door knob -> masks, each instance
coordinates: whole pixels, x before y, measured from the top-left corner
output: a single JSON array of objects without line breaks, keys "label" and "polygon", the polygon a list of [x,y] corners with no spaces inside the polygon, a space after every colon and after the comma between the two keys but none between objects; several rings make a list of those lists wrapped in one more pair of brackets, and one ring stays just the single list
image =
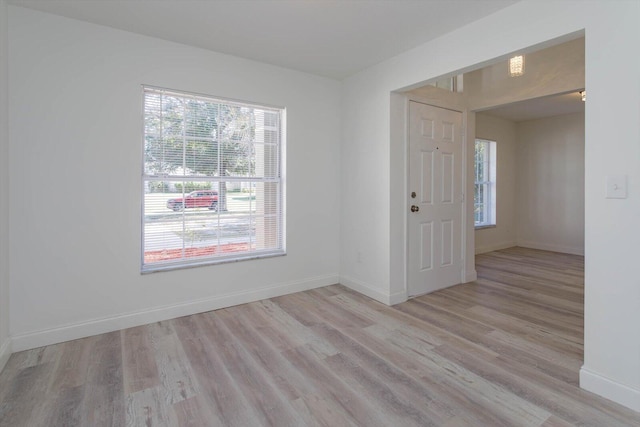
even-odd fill
[{"label": "door knob", "polygon": [[411,212],[417,212],[419,211],[419,207],[415,205],[412,205],[410,209],[411,209]]}]

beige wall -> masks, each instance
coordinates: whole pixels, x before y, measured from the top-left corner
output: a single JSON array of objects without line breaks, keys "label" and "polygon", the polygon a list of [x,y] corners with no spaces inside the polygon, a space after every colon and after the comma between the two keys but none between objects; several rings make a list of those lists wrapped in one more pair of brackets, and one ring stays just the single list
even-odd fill
[{"label": "beige wall", "polygon": [[[498,141],[497,160],[497,224],[495,228],[475,230],[475,253],[481,253],[516,245],[579,254],[584,254],[584,192],[582,186],[578,192],[574,181],[584,182],[584,121],[578,133],[575,120],[565,121],[551,118],[518,124],[483,113],[477,113],[476,137]],[[514,79],[508,75],[507,60],[464,74],[466,104],[471,110],[521,101],[583,88],[585,84],[584,61],[585,49],[583,37],[525,55],[525,75]],[[557,180],[552,189],[549,180]],[[564,184],[571,175],[569,186]],[[581,178],[575,178],[575,173],[579,173]],[[577,168],[576,162],[580,162],[581,168]]]},{"label": "beige wall", "polygon": [[[581,37],[561,44],[525,54],[525,72],[523,76],[513,78],[509,76],[507,60],[464,74],[464,91],[467,97],[467,106],[472,110],[479,110],[524,100],[561,93],[576,91],[585,87],[585,38]],[[524,49],[516,53],[524,53],[530,49]]]},{"label": "beige wall", "polygon": [[482,253],[514,246],[519,246],[584,255],[584,113],[578,113],[521,122],[517,123],[485,114],[476,114],[476,137],[497,141],[497,227],[475,230],[475,253]]},{"label": "beige wall", "polygon": [[584,113],[579,113],[517,123],[518,153],[517,169],[518,197],[517,221],[518,227],[518,244],[521,246],[577,254],[584,254],[584,168],[585,154]]},{"label": "beige wall", "polygon": [[517,194],[516,185],[517,180],[516,151],[516,124],[508,120],[484,114],[478,113],[476,117],[476,137],[489,140],[496,141],[496,173],[497,177],[496,188],[496,227],[480,229],[475,231],[475,253],[482,253],[514,246],[517,240],[516,203]]}]

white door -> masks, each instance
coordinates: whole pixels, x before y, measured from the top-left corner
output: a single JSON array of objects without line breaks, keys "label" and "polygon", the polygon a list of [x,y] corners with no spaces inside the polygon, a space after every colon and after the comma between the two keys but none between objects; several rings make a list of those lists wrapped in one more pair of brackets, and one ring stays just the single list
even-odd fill
[{"label": "white door", "polygon": [[463,195],[462,182],[462,113],[411,101],[410,106],[410,130],[409,134],[410,156],[409,162],[408,233],[408,286],[409,296],[419,295],[461,283],[462,271],[462,199]]}]

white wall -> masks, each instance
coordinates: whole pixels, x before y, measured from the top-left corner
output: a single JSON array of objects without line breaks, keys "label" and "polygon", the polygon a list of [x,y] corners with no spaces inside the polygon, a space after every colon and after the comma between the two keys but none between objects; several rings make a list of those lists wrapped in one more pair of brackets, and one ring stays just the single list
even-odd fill
[{"label": "white wall", "polygon": [[[402,288],[391,291],[389,285],[390,235],[389,231],[390,225],[389,209],[390,203],[389,166],[389,107],[390,101],[389,92],[381,91],[369,86],[371,81],[364,79],[349,81],[343,87],[343,114],[342,122],[349,124],[343,127],[341,153],[342,172],[341,211],[340,279],[342,283],[367,295],[387,303],[391,301],[393,293],[402,292]],[[387,115],[380,114],[379,109],[382,104]],[[380,138],[387,140],[387,144],[380,144]],[[404,147],[399,147],[401,153]]]},{"label": "white wall", "polygon": [[496,141],[496,223],[495,227],[479,229],[475,230],[475,254],[511,247],[517,245],[517,226],[518,222],[516,205],[517,195],[517,182],[519,175],[519,169],[516,163],[517,159],[517,143],[516,124],[512,121],[476,112],[476,129],[475,136],[478,138]]},{"label": "white wall", "polygon": [[[391,154],[404,149],[402,141],[390,140],[390,92],[410,86],[418,87],[423,82],[449,73],[462,72],[484,65],[494,58],[504,59],[513,52],[533,46],[540,49],[553,41],[584,30],[586,37],[586,86],[590,96],[586,112],[585,251],[586,255],[585,338],[585,363],[581,373],[582,386],[640,411],[640,338],[636,326],[640,321],[640,276],[637,272],[637,246],[640,236],[637,220],[640,215],[640,126],[639,83],[640,58],[629,53],[640,49],[640,33],[637,24],[640,14],[640,4],[636,1],[592,1],[534,2],[522,1],[485,18],[354,75],[343,83],[342,180],[346,180],[342,197],[341,273],[360,288],[387,299],[407,288],[403,276],[405,237],[403,233],[391,232],[391,223],[405,221],[405,205],[391,206],[389,194],[402,190],[406,171]],[[607,173],[628,175],[629,197],[624,200],[604,199],[604,184]],[[472,236],[466,243],[467,262],[473,261],[474,244]],[[625,90],[611,90],[613,82],[623,82]],[[359,260],[356,255],[360,250],[363,255]]]},{"label": "white wall", "polygon": [[[640,276],[638,272],[638,253],[640,206],[640,81],[640,57],[629,58],[628,52],[640,50],[640,1],[615,2],[601,2],[581,8],[587,13],[586,86],[589,98],[586,106],[585,125],[586,138],[585,155],[585,257],[586,261],[585,306],[585,361],[580,378],[582,386],[640,411],[640,337],[637,326],[640,322]],[[629,197],[622,200],[605,198],[606,175],[628,175]],[[623,90],[612,90],[612,82],[622,83]],[[614,65],[625,62],[625,68]]]},{"label": "white wall", "polygon": [[9,217],[8,213],[9,187],[8,137],[7,102],[8,65],[7,52],[8,33],[7,8],[5,0],[0,0],[0,372],[11,354],[11,345],[9,329],[9,250]]},{"label": "white wall", "polygon": [[[338,282],[340,82],[47,14],[9,6],[10,167],[11,183],[10,205],[11,223],[11,332],[15,350],[230,305]],[[142,84],[152,85],[287,107],[287,256],[142,275],[140,271],[141,197],[141,130]]]},{"label": "white wall", "polygon": [[518,153],[518,246],[584,255],[584,113],[577,113],[517,123]]}]

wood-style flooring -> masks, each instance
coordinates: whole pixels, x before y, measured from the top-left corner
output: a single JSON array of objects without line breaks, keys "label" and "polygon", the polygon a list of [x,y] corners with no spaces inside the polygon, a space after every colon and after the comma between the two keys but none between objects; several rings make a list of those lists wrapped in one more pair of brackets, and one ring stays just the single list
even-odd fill
[{"label": "wood-style flooring", "polygon": [[367,426],[640,426],[640,414],[578,388],[578,375],[583,355],[583,257],[517,248],[477,256],[479,280],[387,307],[338,285],[110,333],[13,354],[0,377],[0,426],[7,426]]}]

